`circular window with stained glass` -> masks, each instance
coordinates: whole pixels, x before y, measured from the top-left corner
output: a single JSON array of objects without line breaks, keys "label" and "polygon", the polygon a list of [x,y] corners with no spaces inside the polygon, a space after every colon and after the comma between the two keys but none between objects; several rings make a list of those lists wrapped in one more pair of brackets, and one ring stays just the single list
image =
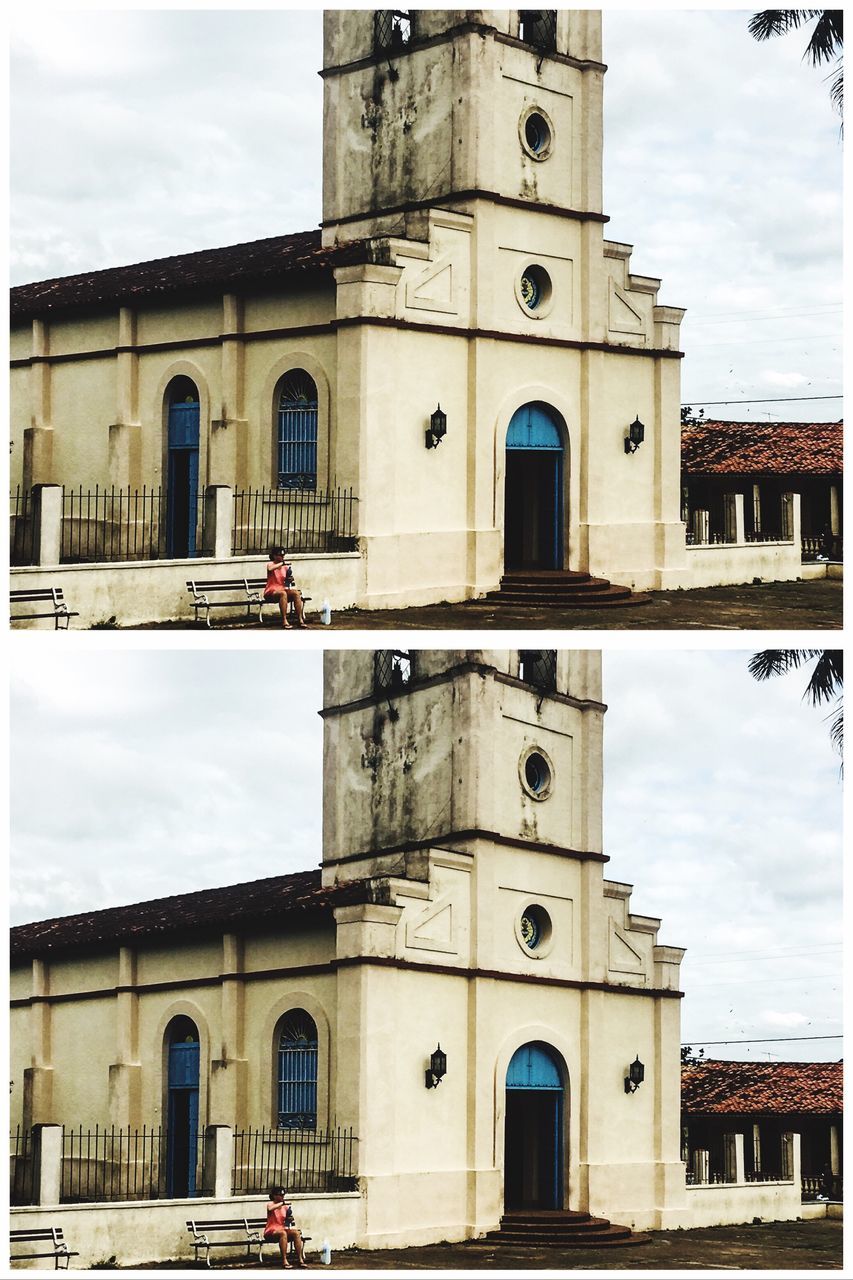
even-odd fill
[{"label": "circular window with stained glass", "polygon": [[552,928],[551,919],[547,911],[539,903],[531,903],[523,908],[516,921],[516,937],[520,945],[525,952],[540,958],[550,950],[552,939]]},{"label": "circular window with stained glass", "polygon": [[541,107],[528,107],[522,114],[519,123],[519,138],[523,149],[531,159],[542,162],[551,154],[554,132],[552,123],[546,112]]},{"label": "circular window with stained glass", "polygon": [[552,299],[552,288],[551,279],[547,271],[540,264],[529,264],[521,271],[516,282],[516,294],[519,304],[528,316],[542,319],[550,310]]},{"label": "circular window with stained glass", "polygon": [[534,800],[544,800],[550,795],[554,777],[552,762],[544,751],[537,747],[527,747],[519,760],[519,778],[524,791]]}]

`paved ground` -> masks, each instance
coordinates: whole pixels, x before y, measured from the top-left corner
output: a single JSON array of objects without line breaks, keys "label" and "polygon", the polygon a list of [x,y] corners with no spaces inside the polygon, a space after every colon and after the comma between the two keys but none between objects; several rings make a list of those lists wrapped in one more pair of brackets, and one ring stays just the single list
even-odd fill
[{"label": "paved ground", "polygon": [[[330,1269],[360,1273],[365,1272],[497,1270],[517,1274],[524,1271],[616,1270],[639,1271],[703,1270],[715,1273],[730,1270],[753,1270],[780,1273],[842,1268],[842,1222],[833,1220],[803,1221],[653,1233],[648,1244],[605,1249],[516,1248],[479,1241],[404,1249],[374,1250],[347,1250],[333,1253]],[[193,1262],[173,1262],[132,1269],[197,1269]],[[325,1270],[309,1252],[309,1261],[320,1272]]]},{"label": "paved ground", "polygon": [[[578,609],[515,608],[481,600],[404,609],[349,610],[333,613],[330,627],[319,626],[317,615],[309,615],[309,621],[323,634],[331,630],[524,630],[635,630],[640,629],[683,630],[808,630],[841,629],[843,584],[840,580],[819,580],[651,593],[648,604],[614,608]],[[193,621],[149,625],[166,629],[196,629]],[[269,631],[274,624],[269,618],[262,628],[256,622],[238,629],[260,633]]]}]

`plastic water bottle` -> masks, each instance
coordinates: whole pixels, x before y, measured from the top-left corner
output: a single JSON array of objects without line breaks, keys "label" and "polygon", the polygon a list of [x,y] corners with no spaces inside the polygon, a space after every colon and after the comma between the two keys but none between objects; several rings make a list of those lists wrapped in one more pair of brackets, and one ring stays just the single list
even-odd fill
[{"label": "plastic water bottle", "polygon": [[324,1239],[321,1250],[321,1260],[323,1265],[330,1265],[331,1259],[331,1248],[327,1239]]},{"label": "plastic water bottle", "polygon": [[321,618],[322,624],[327,626],[330,625],[331,619],[331,607],[327,598],[323,600],[321,612]]}]

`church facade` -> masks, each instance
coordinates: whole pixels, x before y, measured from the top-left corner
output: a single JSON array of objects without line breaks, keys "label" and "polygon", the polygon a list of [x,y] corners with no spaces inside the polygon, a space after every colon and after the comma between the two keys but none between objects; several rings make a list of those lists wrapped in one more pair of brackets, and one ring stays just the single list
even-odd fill
[{"label": "church facade", "polygon": [[582,570],[639,588],[691,586],[680,505],[680,309],[659,302],[659,281],[631,271],[631,246],[606,240],[602,192],[602,62],[600,14],[594,11],[326,11],[324,14],[324,174],[321,230],[34,284],[12,290],[12,483],[163,493],[159,558],[181,560],[206,551],[200,525],[201,497],[214,485],[254,493],[283,542],[291,531],[274,519],[283,494],[307,491],[325,512],[341,486],[357,498],[354,534],[364,573],[346,602],[372,606],[470,598],[495,587],[505,570]]},{"label": "church facade", "polygon": [[361,650],[325,653],[323,863],[318,870],[27,925],[12,930],[12,1125],[165,1127],[169,1132],[166,1194],[185,1198],[203,1187],[187,1154],[208,1125],[283,1132],[345,1128],[358,1138],[352,1171],[363,1205],[363,1230],[352,1243],[370,1246],[469,1238],[495,1228],[505,1210],[571,1208],[639,1227],[689,1225],[680,1139],[680,949],[658,942],[659,921],[630,911],[631,885],[606,880],[602,835],[602,692],[599,654],[593,652]]}]

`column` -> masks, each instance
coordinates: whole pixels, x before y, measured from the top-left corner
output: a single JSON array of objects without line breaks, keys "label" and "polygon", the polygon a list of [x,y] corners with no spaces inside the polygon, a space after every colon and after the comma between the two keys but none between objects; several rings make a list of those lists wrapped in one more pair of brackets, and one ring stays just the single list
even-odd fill
[{"label": "column", "polygon": [[242,300],[233,294],[225,294],[222,301],[221,368],[221,416],[212,419],[209,445],[208,476],[212,484],[246,485],[248,479],[248,422],[244,415],[245,343],[243,339],[244,327],[244,308]]},{"label": "column", "polygon": [[120,1126],[138,1127],[142,1123],[141,1110],[141,1064],[139,1060],[139,997],[136,988],[136,952],[130,947],[121,947],[119,951],[119,968],[116,998],[116,1061],[109,1066],[109,1114],[111,1123]]},{"label": "column", "polygon": [[781,498],[782,506],[782,526],[783,540],[792,542],[798,549],[801,545],[801,497],[799,493],[784,493]]},{"label": "column", "polygon": [[52,482],[53,476],[53,429],[51,423],[51,368],[49,358],[49,328],[46,322],[35,319],[32,328],[32,356],[30,370],[31,410],[31,425],[24,430],[23,453],[23,487],[28,490],[35,484]]},{"label": "column", "polygon": [[783,1180],[793,1181],[795,1187],[801,1187],[801,1134],[792,1132],[786,1132],[781,1135],[782,1149],[782,1164]]},{"label": "column", "polygon": [[142,484],[142,428],[139,419],[139,358],[136,348],[137,326],[135,310],[123,306],[119,312],[119,333],[116,354],[117,396],[117,421],[109,425],[109,444],[108,451],[110,484],[120,488],[139,488]]},{"label": "column", "polygon": [[52,1090],[53,1072],[51,1062],[51,1008],[49,1000],[49,968],[46,962],[34,958],[32,966],[32,1001],[30,1009],[31,1053],[31,1066],[24,1070],[23,1127],[50,1122],[52,1108]]},{"label": "column", "polygon": [[740,545],[745,543],[744,498],[742,493],[724,493],[725,529],[725,536],[726,542]]},{"label": "column", "polygon": [[744,1148],[744,1139],[742,1133],[727,1133],[723,1135],[724,1141],[725,1163],[725,1181],[731,1183],[744,1184],[746,1180],[745,1171]]},{"label": "column", "polygon": [[244,1005],[245,1001],[243,940],[235,934],[225,933],[222,938],[222,965],[220,999],[221,1057],[211,1061],[209,1112],[212,1123],[239,1126],[247,1121],[247,1080],[248,1064],[244,1049]]}]

